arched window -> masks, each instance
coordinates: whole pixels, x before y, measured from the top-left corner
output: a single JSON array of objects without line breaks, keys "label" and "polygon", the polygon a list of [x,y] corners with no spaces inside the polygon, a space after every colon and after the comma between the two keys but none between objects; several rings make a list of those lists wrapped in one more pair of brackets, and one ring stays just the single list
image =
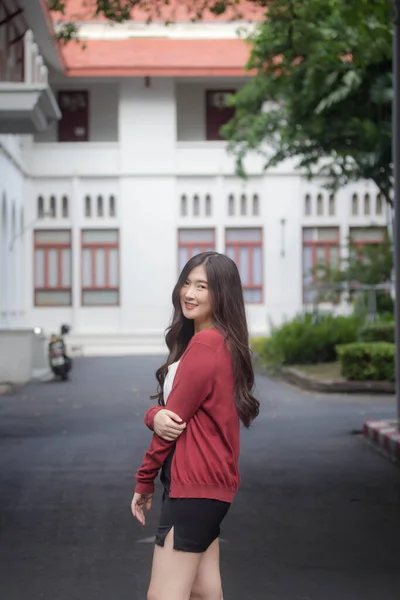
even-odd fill
[{"label": "arched window", "polygon": [[324,212],[323,200],[323,196],[322,194],[318,194],[317,199],[317,214],[318,216],[322,216]]},{"label": "arched window", "polygon": [[12,238],[14,241],[14,239],[16,235],[16,216],[15,201],[13,201],[12,203],[12,207],[11,226],[11,230]]},{"label": "arched window", "polygon": [[358,196],[355,192],[352,197],[352,214],[353,216],[357,216],[359,213],[359,207]]},{"label": "arched window", "polygon": [[306,194],[305,198],[304,211],[306,216],[310,216],[312,212],[311,198],[310,194]]},{"label": "arched window", "polygon": [[376,214],[378,215],[382,215],[383,213],[383,195],[380,193],[378,193],[376,197]]},{"label": "arched window", "polygon": [[64,218],[68,218],[69,216],[69,210],[68,201],[68,197],[64,195],[62,198],[62,217]]},{"label": "arched window", "polygon": [[370,215],[371,211],[371,207],[370,196],[367,192],[364,197],[364,215],[366,216]]},{"label": "arched window", "polygon": [[44,200],[43,196],[38,196],[37,201],[37,215],[38,219],[40,219],[44,218]]},{"label": "arched window", "polygon": [[186,195],[182,195],[180,201],[180,212],[181,216],[187,216],[188,212],[188,206],[187,197]]},{"label": "arched window", "polygon": [[329,199],[329,214],[330,216],[334,216],[336,212],[336,200],[334,194],[330,194]]},{"label": "arched window", "polygon": [[91,198],[88,194],[85,198],[85,217],[86,217],[90,218],[92,213],[91,200]]},{"label": "arched window", "polygon": [[50,206],[49,210],[51,218],[56,218],[56,198],[53,194],[50,198]]},{"label": "arched window", "polygon": [[205,199],[205,215],[207,216],[211,216],[212,212],[212,200],[210,195],[207,195]]},{"label": "arched window", "polygon": [[235,212],[235,201],[234,196],[232,193],[228,198],[228,215],[230,216],[234,216]]},{"label": "arched window", "polygon": [[199,216],[200,214],[200,200],[198,195],[195,195],[193,199],[193,216]]},{"label": "arched window", "polygon": [[100,195],[98,195],[97,200],[97,217],[103,217],[104,215],[104,210],[103,197]]},{"label": "arched window", "polygon": [[240,200],[240,214],[243,216],[247,215],[247,196],[244,194],[242,194]]},{"label": "arched window", "polygon": [[260,208],[259,197],[256,193],[253,197],[253,201],[252,212],[253,216],[259,216],[260,212]]},{"label": "arched window", "polygon": [[112,217],[116,217],[116,199],[114,195],[111,195],[109,198],[109,216]]}]

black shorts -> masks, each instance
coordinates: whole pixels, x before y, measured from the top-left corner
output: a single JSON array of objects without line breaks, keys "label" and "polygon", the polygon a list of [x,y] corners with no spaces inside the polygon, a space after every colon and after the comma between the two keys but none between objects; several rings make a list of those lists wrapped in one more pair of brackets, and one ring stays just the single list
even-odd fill
[{"label": "black shorts", "polygon": [[198,553],[204,553],[212,543],[220,534],[220,525],[229,510],[230,503],[212,499],[194,498],[169,498],[168,493],[164,490],[160,519],[156,535],[155,543],[160,546],[164,546],[164,541],[169,532],[173,527],[173,549],[182,551]]},{"label": "black shorts", "polygon": [[212,543],[220,534],[220,525],[229,510],[230,503],[213,499],[193,498],[170,498],[169,493],[171,477],[171,466],[174,449],[170,454],[162,468],[161,479],[164,489],[160,519],[156,535],[155,543],[160,546],[164,546],[164,541],[169,532],[173,527],[173,549],[182,551],[198,553],[204,553]]}]

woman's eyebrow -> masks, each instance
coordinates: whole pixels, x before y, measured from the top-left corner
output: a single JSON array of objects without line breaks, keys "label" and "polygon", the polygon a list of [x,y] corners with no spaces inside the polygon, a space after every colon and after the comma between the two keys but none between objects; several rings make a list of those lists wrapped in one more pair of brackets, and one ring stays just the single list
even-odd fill
[{"label": "woman's eyebrow", "polygon": [[[207,284],[209,283],[205,280],[204,280],[198,279],[200,280],[194,280],[194,283],[200,283]],[[192,282],[193,281],[189,278],[188,277],[188,281]]]}]

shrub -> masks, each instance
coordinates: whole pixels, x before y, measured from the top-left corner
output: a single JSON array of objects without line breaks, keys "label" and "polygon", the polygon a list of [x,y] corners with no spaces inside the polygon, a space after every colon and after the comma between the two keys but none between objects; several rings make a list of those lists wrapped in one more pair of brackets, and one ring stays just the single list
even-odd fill
[{"label": "shrub", "polygon": [[366,323],[359,331],[358,337],[359,341],[368,342],[377,342],[382,341],[392,343],[394,343],[395,339],[395,327],[394,322],[379,322]]},{"label": "shrub", "polygon": [[358,330],[362,322],[360,318],[355,316],[345,317],[341,316],[323,315],[319,316],[309,314],[299,316],[277,328],[273,328],[269,339],[265,341],[261,356],[264,361],[272,365],[311,364],[325,362],[330,362],[336,360],[336,345],[356,342]]},{"label": "shrub", "polygon": [[251,339],[251,348],[254,353],[258,356],[263,357],[265,352],[265,348],[268,341],[268,338],[262,337],[255,337]]},{"label": "shrub", "polygon": [[379,381],[394,381],[395,377],[395,345],[387,342],[371,342],[369,343],[360,342],[344,345],[340,345],[336,348],[341,366],[341,372],[342,376],[349,380],[362,381],[368,380]]}]

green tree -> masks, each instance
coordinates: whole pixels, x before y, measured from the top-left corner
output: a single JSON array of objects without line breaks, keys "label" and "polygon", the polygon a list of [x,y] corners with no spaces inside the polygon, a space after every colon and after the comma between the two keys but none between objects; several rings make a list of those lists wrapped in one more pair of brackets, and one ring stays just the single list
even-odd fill
[{"label": "green tree", "polygon": [[391,0],[285,0],[274,0],[268,12],[268,17],[252,37],[253,48],[248,68],[253,69],[256,75],[233,99],[237,116],[222,130],[237,158],[239,170],[243,171],[243,159],[249,150],[257,150],[266,157],[265,168],[276,165],[289,158],[297,159],[298,166],[310,176],[317,174],[327,176],[329,188],[333,191],[350,182],[365,179],[373,180],[387,201],[391,204],[392,172],[391,108],[393,96],[392,81],[392,35]]},{"label": "green tree", "polygon": [[[266,169],[288,159],[295,159],[299,168],[309,176],[322,175],[327,178],[327,187],[333,191],[350,182],[365,179],[373,180],[389,204],[392,196],[392,173],[391,108],[393,96],[392,73],[392,0],[274,0],[248,0],[266,10],[265,17],[249,40],[252,50],[248,68],[255,76],[231,99],[236,109],[235,117],[222,130],[236,159],[239,173],[245,176],[244,159],[248,151],[257,151],[264,156]],[[112,21],[121,22],[135,17],[135,8],[147,12],[149,20],[168,14],[168,19],[174,20],[169,0],[86,0],[84,4],[91,16],[101,14]],[[180,0],[180,5],[186,7],[193,20],[201,19],[207,9],[217,15],[227,13],[233,18],[240,16],[242,0]],[[58,37],[66,41],[78,35],[74,23],[66,22],[58,31]],[[69,0],[48,0],[50,9],[63,13]]]}]

